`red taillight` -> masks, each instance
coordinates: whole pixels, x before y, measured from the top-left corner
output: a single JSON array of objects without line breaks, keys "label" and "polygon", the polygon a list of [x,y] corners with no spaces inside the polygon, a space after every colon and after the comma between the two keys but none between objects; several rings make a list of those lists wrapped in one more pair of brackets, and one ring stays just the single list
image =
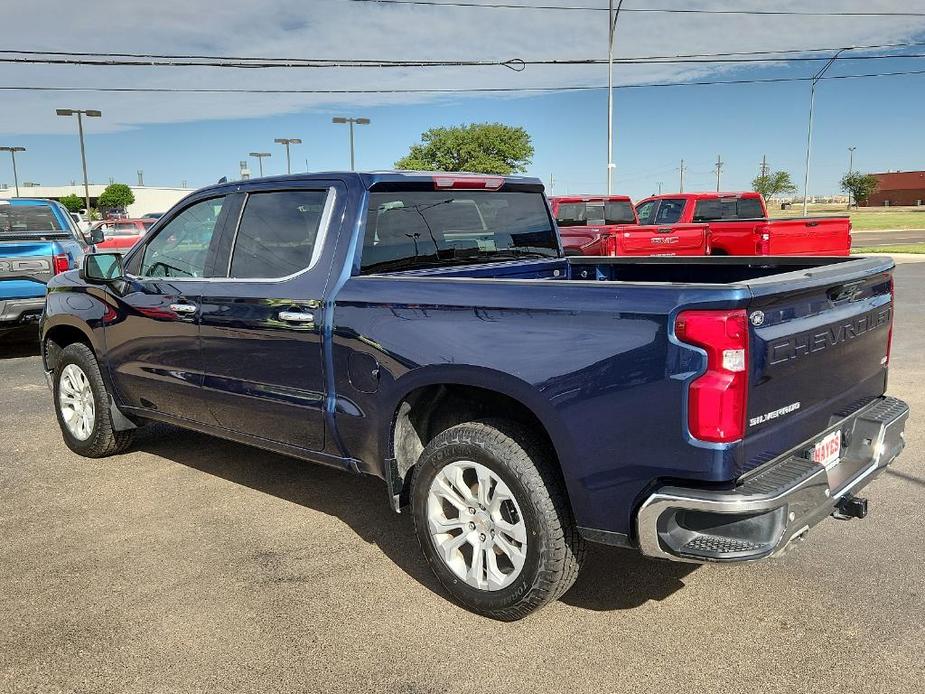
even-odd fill
[{"label": "red taillight", "polygon": [[56,275],[67,271],[71,269],[69,256],[65,254],[61,254],[53,256],[53,274]]},{"label": "red taillight", "polygon": [[495,190],[500,189],[504,184],[504,178],[500,176],[437,175],[433,177],[435,189]]},{"label": "red taillight", "polygon": [[698,440],[725,443],[736,441],[744,437],[748,383],[748,323],[745,310],[693,310],[680,313],[675,321],[675,334],[680,341],[702,348],[707,354],[707,370],[692,382],[689,389],[688,408],[688,424],[691,435]]}]

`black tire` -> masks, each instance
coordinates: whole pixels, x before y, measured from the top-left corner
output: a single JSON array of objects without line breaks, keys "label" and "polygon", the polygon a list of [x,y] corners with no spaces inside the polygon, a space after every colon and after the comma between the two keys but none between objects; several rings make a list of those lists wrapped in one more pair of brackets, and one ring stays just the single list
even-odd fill
[{"label": "black tire", "polygon": [[[528,429],[517,424],[498,419],[463,423],[442,432],[427,445],[415,467],[412,485],[412,507],[416,533],[425,557],[441,583],[457,602],[473,612],[501,621],[515,621],[556,600],[574,584],[584,553],[583,541],[576,529],[562,481],[542,440]],[[497,590],[480,589],[469,584],[455,573],[442,558],[428,527],[427,502],[432,483],[440,470],[455,461],[473,461],[488,468],[503,481],[517,501],[526,529],[527,544],[526,559],[519,573],[510,584]]]},{"label": "black tire", "polygon": [[[83,457],[97,458],[104,457],[123,452],[132,442],[135,430],[115,431],[110,412],[110,395],[107,390],[93,351],[86,344],[74,343],[60,351],[54,370],[54,401],[56,414],[66,446]],[[82,440],[73,435],[64,421],[60,400],[60,384],[61,375],[67,365],[76,365],[87,377],[94,403],[95,414],[92,428],[88,437]]]}]

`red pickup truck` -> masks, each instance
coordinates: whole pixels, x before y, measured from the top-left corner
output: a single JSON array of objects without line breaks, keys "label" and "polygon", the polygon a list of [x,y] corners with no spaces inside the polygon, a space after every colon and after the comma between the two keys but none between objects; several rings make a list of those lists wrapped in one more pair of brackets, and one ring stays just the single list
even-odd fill
[{"label": "red pickup truck", "polygon": [[624,196],[561,196],[550,198],[551,207],[559,228],[563,248],[589,256],[699,256],[708,255],[710,251],[710,241],[708,225],[703,223],[687,224],[666,224],[652,223],[641,227],[630,197]]},{"label": "red pickup truck", "polygon": [[712,255],[749,256],[846,256],[850,254],[851,240],[851,222],[847,216],[769,219],[763,197],[757,192],[723,193],[707,192],[666,194],[645,199],[637,204],[636,211],[641,224],[671,224],[700,222],[709,224]]}]

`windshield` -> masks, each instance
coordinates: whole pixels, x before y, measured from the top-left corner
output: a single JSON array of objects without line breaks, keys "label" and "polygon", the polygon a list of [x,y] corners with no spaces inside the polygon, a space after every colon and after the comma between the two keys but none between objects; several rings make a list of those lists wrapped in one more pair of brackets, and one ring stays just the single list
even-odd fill
[{"label": "windshield", "polygon": [[55,215],[51,207],[47,205],[18,205],[2,204],[0,208],[0,235],[30,234],[37,232],[67,232]]},{"label": "windshield", "polygon": [[377,192],[371,194],[368,208],[361,269],[364,274],[529,257],[558,257],[558,242],[542,194],[451,190],[447,191],[399,192]]},{"label": "windshield", "polygon": [[626,224],[635,224],[635,218],[632,205],[629,201],[589,201],[585,202],[561,203],[558,208],[557,223],[562,227],[577,226]]}]

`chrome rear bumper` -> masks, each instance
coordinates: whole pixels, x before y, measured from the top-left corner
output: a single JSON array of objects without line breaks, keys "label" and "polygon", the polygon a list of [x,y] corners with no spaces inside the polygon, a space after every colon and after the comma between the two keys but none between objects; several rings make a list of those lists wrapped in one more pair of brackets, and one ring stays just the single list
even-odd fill
[{"label": "chrome rear bumper", "polygon": [[[803,536],[813,525],[836,512],[838,504],[860,490],[895,459],[905,445],[904,428],[909,412],[908,404],[895,398],[882,397],[848,417],[837,421],[819,435],[744,476],[733,490],[718,491],[666,486],[650,496],[642,505],[637,515],[637,536],[641,551],[648,556],[695,563],[746,561],[769,557],[782,551],[794,540]],[[806,455],[814,442],[829,433],[841,429],[844,449],[839,463],[827,469],[811,461]]]},{"label": "chrome rear bumper", "polygon": [[45,296],[32,298],[0,300],[0,324],[6,323],[10,324],[24,322],[24,318],[38,321],[45,305]]}]

